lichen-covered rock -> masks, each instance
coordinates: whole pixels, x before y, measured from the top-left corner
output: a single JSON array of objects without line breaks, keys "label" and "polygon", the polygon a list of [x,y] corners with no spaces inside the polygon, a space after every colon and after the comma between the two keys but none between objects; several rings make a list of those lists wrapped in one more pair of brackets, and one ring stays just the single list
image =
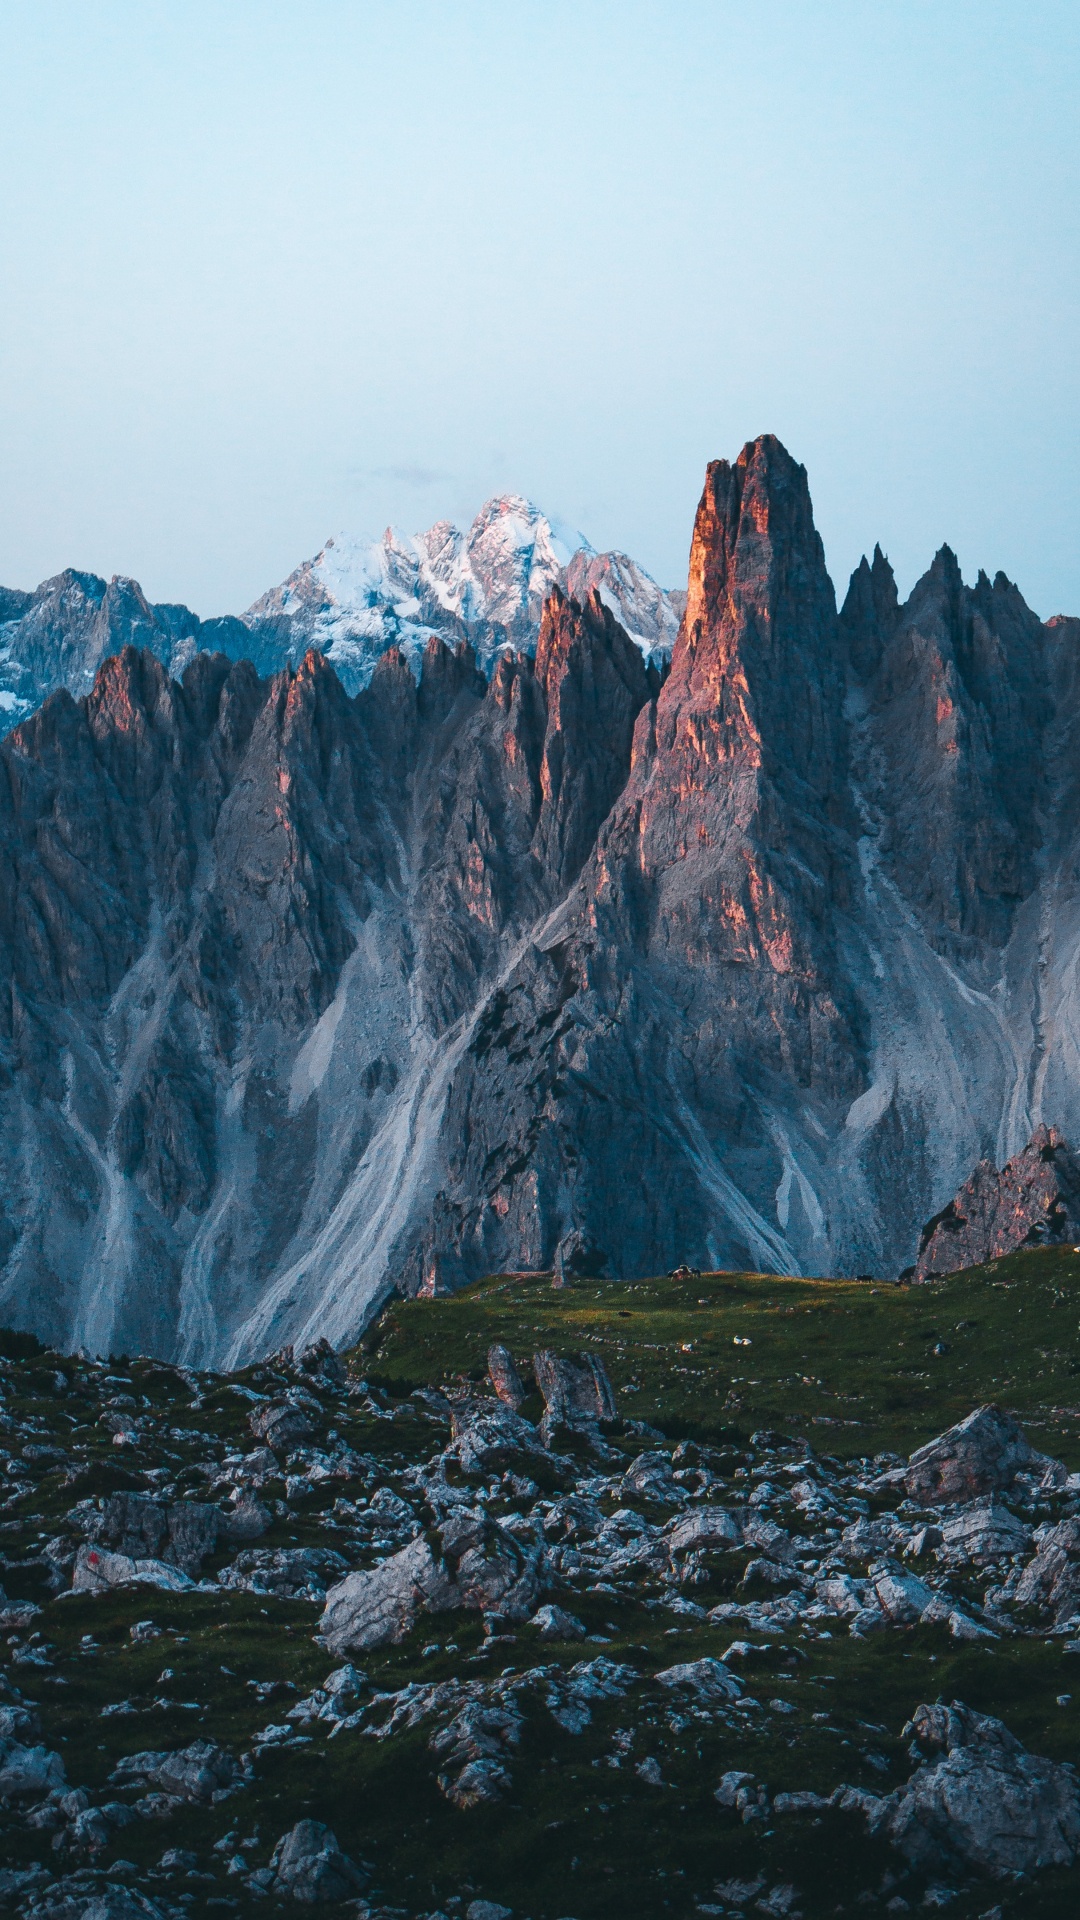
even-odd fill
[{"label": "lichen-covered rock", "polygon": [[903,1479],[908,1495],[927,1504],[954,1504],[1009,1487],[1021,1471],[1045,1470],[1052,1462],[1034,1451],[1018,1421],[989,1403],[976,1409],[962,1421],[911,1454]]},{"label": "lichen-covered rock", "polygon": [[885,1798],[871,1815],[871,1828],[886,1835],[915,1867],[925,1870],[972,1868],[998,1878],[1034,1872],[1043,1867],[1072,1865],[1080,1848],[1080,1786],[1074,1769],[1027,1752],[1001,1721],[954,1704],[918,1707],[907,1730],[931,1756],[904,1785]]}]

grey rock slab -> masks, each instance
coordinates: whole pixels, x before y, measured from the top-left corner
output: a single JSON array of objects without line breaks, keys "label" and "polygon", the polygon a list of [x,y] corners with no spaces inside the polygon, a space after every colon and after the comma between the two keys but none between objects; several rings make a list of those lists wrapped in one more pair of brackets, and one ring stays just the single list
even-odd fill
[{"label": "grey rock slab", "polygon": [[422,1534],[370,1572],[351,1574],[329,1590],[319,1632],[324,1643],[336,1653],[367,1649],[403,1639],[422,1613],[435,1613],[461,1607],[523,1620],[532,1612],[539,1591],[540,1557],[538,1550],[523,1545],[484,1515],[467,1510],[452,1513],[440,1528],[438,1553]]}]

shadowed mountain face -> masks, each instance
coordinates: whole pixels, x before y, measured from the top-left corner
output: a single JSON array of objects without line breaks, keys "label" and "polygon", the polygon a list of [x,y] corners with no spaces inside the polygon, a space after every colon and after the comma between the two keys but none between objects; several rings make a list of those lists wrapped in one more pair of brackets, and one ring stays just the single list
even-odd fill
[{"label": "shadowed mountain face", "polygon": [[894,1272],[913,1258],[919,1222],[941,1209],[980,1157],[1002,1164],[1045,1118],[1080,1139],[1077,721],[1077,621],[1038,622],[1003,575],[966,589],[946,548],[901,608],[887,561],[862,562],[838,617],[802,469],[768,436],[709,469],[694,531],[685,614],[664,681],[596,593],[547,598],[534,658],[504,652],[487,680],[467,648],[429,641],[417,679],[393,647],[354,699],[319,652],[266,681],[248,660],[198,653],[177,683],[152,652],[127,649],[104,663],[87,698],[60,693],[0,744],[0,1317],[66,1344],[232,1362],[297,1338],[352,1338],[390,1287],[449,1286],[483,1271],[550,1265],[559,1246],[628,1276],[688,1261],[809,1272]]}]

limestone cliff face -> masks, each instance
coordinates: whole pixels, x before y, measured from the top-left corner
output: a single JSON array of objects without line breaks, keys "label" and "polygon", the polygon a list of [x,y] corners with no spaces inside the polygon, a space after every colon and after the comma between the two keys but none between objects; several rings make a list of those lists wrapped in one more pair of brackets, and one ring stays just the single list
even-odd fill
[{"label": "limestone cliff face", "polygon": [[85,698],[59,692],[0,745],[0,1317],[64,1343],[232,1361],[298,1338],[352,1339],[391,1286],[442,1288],[484,1271],[569,1262],[637,1275],[676,1263],[893,1274],[913,1258],[918,1222],[940,1211],[980,1159],[1003,1165],[1045,1120],[1080,1142],[1079,624],[1038,622],[1003,575],[966,588],[946,548],[902,607],[881,552],[858,568],[838,618],[802,468],[768,436],[709,468],[693,534],[685,611],[665,676],[624,633],[600,578],[580,600],[556,589],[545,602],[535,656],[505,648],[486,677],[467,645],[429,639],[417,672],[391,647],[354,698],[319,652],[267,679],[247,660],[199,653],[177,681],[152,647],[106,658]]},{"label": "limestone cliff face", "polygon": [[923,1228],[912,1278],[923,1281],[1007,1255],[1021,1247],[1072,1242],[1080,1231],[1080,1163],[1058,1131],[1044,1125],[1037,1128],[1032,1140],[999,1171],[990,1160],[982,1160],[951,1202]]}]

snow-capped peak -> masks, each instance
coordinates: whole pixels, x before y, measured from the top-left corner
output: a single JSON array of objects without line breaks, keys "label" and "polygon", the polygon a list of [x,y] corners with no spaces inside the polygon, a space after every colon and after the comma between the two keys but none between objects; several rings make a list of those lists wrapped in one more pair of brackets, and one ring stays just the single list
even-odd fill
[{"label": "snow-capped peak", "polygon": [[488,499],[466,531],[445,520],[414,537],[389,527],[380,539],[339,533],[280,586],[258,599],[244,617],[252,626],[269,620],[287,623],[293,656],[313,644],[326,653],[351,691],[367,683],[379,655],[395,643],[414,661],[435,632],[452,641],[468,636],[485,666],[506,643],[531,650],[535,645],[544,600],[556,584],[580,595],[595,587],[646,654],[668,654],[678,625],[680,596],[668,595],[625,555],[598,555],[582,533],[548,517],[522,495],[506,494]]}]

